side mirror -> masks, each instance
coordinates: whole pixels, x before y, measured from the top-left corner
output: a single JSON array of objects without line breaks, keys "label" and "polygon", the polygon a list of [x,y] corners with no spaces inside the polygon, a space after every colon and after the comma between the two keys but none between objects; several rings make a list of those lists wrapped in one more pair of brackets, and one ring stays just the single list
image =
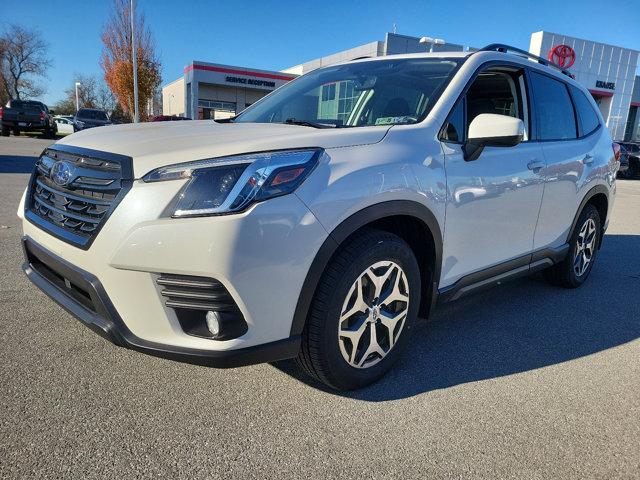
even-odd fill
[{"label": "side mirror", "polygon": [[53,115],[55,114],[55,110],[51,110],[50,108],[49,112],[52,116]]},{"label": "side mirror", "polygon": [[524,122],[520,119],[505,115],[493,114],[485,114],[480,114],[474,118],[469,126],[468,133],[468,138],[466,142],[463,146],[464,159],[467,161],[472,161],[478,158],[486,146],[502,147],[512,147],[517,145],[523,140],[524,134]]}]

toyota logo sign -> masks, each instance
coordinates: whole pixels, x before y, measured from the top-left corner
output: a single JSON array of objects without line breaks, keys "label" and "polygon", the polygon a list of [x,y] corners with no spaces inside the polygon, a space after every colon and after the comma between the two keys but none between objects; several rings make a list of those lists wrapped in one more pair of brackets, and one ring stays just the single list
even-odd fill
[{"label": "toyota logo sign", "polygon": [[562,44],[554,46],[549,52],[548,55],[548,60],[563,68],[569,68],[574,64],[576,56],[575,51],[571,47],[567,45]]}]

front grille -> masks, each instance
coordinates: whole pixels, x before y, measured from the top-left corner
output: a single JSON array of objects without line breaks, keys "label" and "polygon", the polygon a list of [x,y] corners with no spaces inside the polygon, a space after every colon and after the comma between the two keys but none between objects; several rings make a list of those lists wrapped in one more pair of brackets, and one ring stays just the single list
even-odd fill
[{"label": "front grille", "polygon": [[54,149],[46,149],[37,161],[31,181],[27,208],[28,218],[55,235],[69,242],[84,248],[88,247],[130,184],[128,165],[122,163],[122,158],[105,153],[76,149],[72,152]]}]

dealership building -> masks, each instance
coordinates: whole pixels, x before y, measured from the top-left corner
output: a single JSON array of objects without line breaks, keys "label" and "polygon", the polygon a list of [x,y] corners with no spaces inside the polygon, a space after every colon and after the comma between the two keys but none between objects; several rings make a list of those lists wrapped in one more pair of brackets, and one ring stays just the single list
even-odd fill
[{"label": "dealership building", "polygon": [[216,119],[227,118],[235,115],[276,88],[296,77],[282,72],[271,71],[194,61],[184,68],[183,76],[163,87],[162,91],[163,115],[177,115],[200,119]]},{"label": "dealership building", "polygon": [[[180,115],[201,119],[214,119],[227,118],[236,114],[271,91],[296,77],[321,67],[355,59],[408,53],[450,51],[463,51],[471,48],[438,40],[388,33],[383,40],[372,42],[297,65],[280,71],[271,71],[197,61],[193,61],[184,69],[183,76],[163,87],[162,92],[164,115]],[[560,64],[591,92],[615,140],[640,141],[640,76],[636,76],[639,58],[639,51],[604,44],[553,33],[541,31],[532,33],[529,52]],[[340,93],[336,95],[337,109],[340,99],[345,100]]]},{"label": "dealership building", "polygon": [[589,90],[597,103],[613,138],[617,140],[631,140],[640,141],[640,137],[638,108],[640,104],[640,78],[636,74],[638,66],[639,51],[609,45],[549,32],[540,31],[532,34],[529,51],[534,54],[551,60],[567,69],[575,79]]}]

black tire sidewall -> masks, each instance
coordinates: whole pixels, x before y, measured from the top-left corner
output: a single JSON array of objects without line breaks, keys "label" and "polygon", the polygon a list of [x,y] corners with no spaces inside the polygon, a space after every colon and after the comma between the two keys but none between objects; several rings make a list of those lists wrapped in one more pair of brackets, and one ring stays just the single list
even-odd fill
[{"label": "black tire sidewall", "polygon": [[[333,290],[326,313],[320,347],[324,357],[326,367],[331,378],[338,388],[345,389],[359,388],[373,382],[387,372],[393,365],[401,354],[408,341],[418,315],[421,292],[420,271],[414,255],[409,246],[401,239],[394,235],[385,233],[380,237],[381,241],[372,244],[370,248],[365,249],[353,259],[346,269],[341,273],[340,279]],[[407,316],[403,330],[395,345],[389,354],[375,365],[368,368],[360,369],[351,366],[344,359],[340,351],[338,333],[338,323],[343,303],[353,283],[368,267],[380,261],[393,261],[401,267],[407,278],[410,298]]]},{"label": "black tire sidewall", "polygon": [[[596,208],[589,204],[583,211],[579,218],[574,231],[572,235],[569,253],[566,264],[567,272],[570,282],[578,286],[584,283],[589,276],[596,260],[601,240],[601,234],[602,230],[600,217]],[[574,269],[574,260],[577,247],[577,239],[581,229],[585,223],[589,218],[593,219],[596,225],[596,242],[590,264],[582,275],[578,277]]]}]

